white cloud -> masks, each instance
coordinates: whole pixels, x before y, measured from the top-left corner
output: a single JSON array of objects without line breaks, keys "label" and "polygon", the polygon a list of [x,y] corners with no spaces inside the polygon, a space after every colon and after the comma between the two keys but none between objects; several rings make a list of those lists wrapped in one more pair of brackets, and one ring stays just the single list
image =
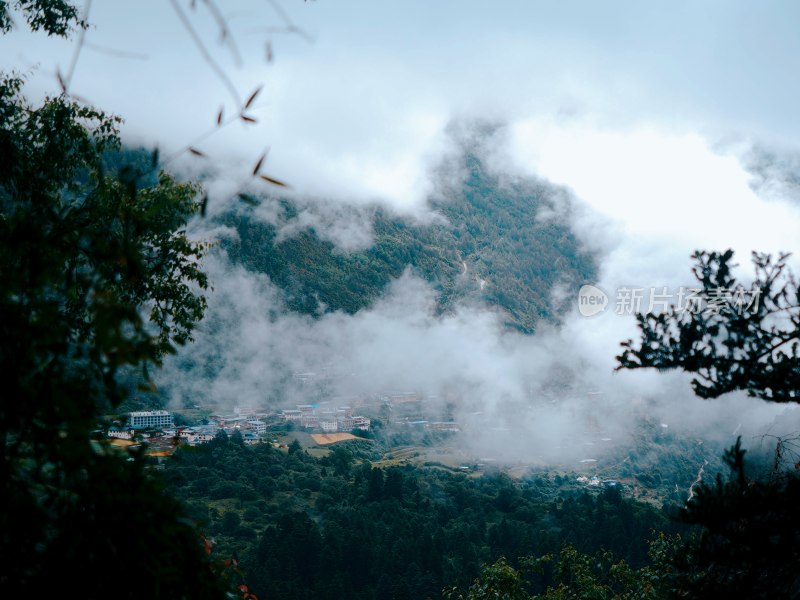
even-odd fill
[{"label": "white cloud", "polygon": [[[606,285],[674,285],[688,282],[688,257],[696,249],[722,250],[734,247],[743,263],[747,263],[751,251],[780,252],[794,249],[800,224],[800,211],[796,205],[762,198],[750,187],[751,177],[736,154],[719,154],[707,140],[693,132],[667,132],[654,127],[613,130],[586,123],[560,124],[546,118],[530,118],[512,125],[511,142],[519,168],[569,188],[596,213],[604,216],[618,231],[614,249],[604,262]],[[589,240],[599,232],[590,219],[578,229]]]}]

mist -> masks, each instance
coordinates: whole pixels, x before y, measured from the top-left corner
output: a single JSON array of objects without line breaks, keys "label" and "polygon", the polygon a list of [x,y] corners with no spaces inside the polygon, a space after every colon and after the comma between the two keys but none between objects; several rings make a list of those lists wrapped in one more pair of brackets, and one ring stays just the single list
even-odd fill
[{"label": "mist", "polygon": [[[622,340],[638,337],[632,314],[617,314],[613,303],[605,313],[587,319],[577,311],[577,289],[552,288],[551,294],[575,299],[559,324],[542,321],[534,336],[509,329],[496,308],[467,300],[444,314],[437,309],[437,291],[409,269],[389,286],[378,301],[354,314],[321,311],[315,317],[288,311],[281,291],[268,277],[233,264],[223,248],[217,247],[204,263],[212,284],[207,317],[200,325],[194,343],[182,349],[157,377],[174,409],[198,404],[229,412],[236,407],[254,406],[274,410],[310,403],[349,404],[411,391],[422,400],[424,413],[432,420],[454,420],[462,431],[446,443],[475,458],[490,458],[508,464],[568,465],[574,469],[634,443],[645,422],[677,434],[728,445],[738,436],[755,441],[762,432],[775,430],[775,418],[785,409],[738,393],[705,402],[692,394],[688,376],[678,373],[614,371]],[[704,227],[683,227],[683,236],[669,245],[649,231],[636,234],[642,216],[614,218],[597,210],[574,191],[532,174],[532,169],[519,167],[522,154],[514,145],[513,127],[501,126],[470,145],[502,179],[527,179],[547,188],[557,204],[540,218],[566,219],[586,250],[592,253],[599,267],[598,285],[610,292],[623,285],[670,286],[689,285],[689,243],[700,243]],[[310,229],[344,254],[371,244],[370,217],[373,206],[293,194],[299,213],[287,220],[276,209],[276,197],[267,196],[252,216],[278,226],[279,240]],[[461,193],[458,170],[453,167],[453,143],[426,172],[435,197]],[[753,201],[747,210],[761,210],[744,168],[706,149],[693,157],[738,169],[735,193]],[[193,223],[193,235],[207,240],[236,235],[234,231],[216,226],[213,218]],[[449,135],[468,140],[473,127],[450,126]],[[674,174],[675,164],[663,160],[659,177]],[[412,213],[421,219],[437,218],[430,210]],[[702,179],[697,186],[702,194],[710,184]],[[216,213],[235,209],[231,203]]]}]

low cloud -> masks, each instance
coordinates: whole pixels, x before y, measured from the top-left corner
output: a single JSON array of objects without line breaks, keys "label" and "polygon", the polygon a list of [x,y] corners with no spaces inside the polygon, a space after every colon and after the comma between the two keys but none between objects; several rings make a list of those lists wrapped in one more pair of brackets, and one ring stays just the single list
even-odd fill
[{"label": "low cloud", "polygon": [[[622,134],[543,121],[445,128],[453,141],[428,173],[433,198],[459,193],[460,174],[453,167],[453,147],[467,147],[486,158],[485,166],[507,183],[537,175],[558,200],[543,218],[568,219],[584,247],[592,251],[601,265],[597,284],[612,296],[606,312],[591,318],[581,317],[575,304],[560,326],[542,324],[532,337],[508,330],[496,309],[470,301],[443,315],[436,309],[436,290],[409,271],[389,286],[380,301],[351,315],[335,311],[314,318],[287,311],[281,291],[266,277],[233,264],[220,247],[205,262],[215,289],[195,343],[183,349],[159,376],[174,405],[217,403],[222,410],[251,404],[283,409],[298,403],[354,396],[366,398],[412,390],[422,396],[430,418],[454,418],[465,429],[457,442],[474,456],[547,464],[596,459],[609,449],[628,444],[642,419],[669,426],[669,430],[729,443],[735,433],[752,436],[772,424],[782,408],[735,393],[711,402],[694,398],[685,373],[614,372],[620,341],[638,337],[634,318],[615,304],[614,294],[620,287],[667,288],[672,292],[691,282],[689,252],[713,242],[745,251],[789,243],[800,220],[791,204],[764,201],[751,186],[750,176],[733,154],[717,154],[702,138],[647,130]],[[310,229],[345,253],[371,244],[370,216],[376,205],[314,199],[295,191],[296,216],[288,219],[270,198],[256,210],[256,217],[275,225],[283,238]],[[231,231],[208,229],[210,220],[197,225],[198,235],[231,235]],[[754,229],[745,231],[735,228],[728,212],[752,222]],[[577,290],[554,288],[551,293],[577,299]],[[312,387],[296,375],[314,373]]]},{"label": "low cloud", "polygon": [[[757,400],[735,396],[717,401],[702,401],[692,396],[686,375],[612,371],[620,340],[635,334],[631,319],[608,313],[590,320],[573,313],[562,328],[544,327],[532,337],[506,330],[499,315],[492,310],[463,306],[451,314],[436,314],[434,289],[408,272],[391,286],[383,300],[353,315],[332,312],[315,319],[284,310],[280,291],[264,277],[230,264],[222,253],[216,253],[205,264],[214,283],[208,317],[201,326],[195,343],[182,350],[159,375],[161,386],[168,391],[175,406],[195,403],[216,405],[222,410],[251,405],[284,408],[297,404],[353,396],[364,398],[410,391],[421,394],[428,417],[436,421],[448,412],[465,430],[455,443],[475,457],[492,457],[502,461],[559,464],[602,457],[606,450],[629,443],[640,418],[667,423],[675,432],[728,440],[741,423],[748,435],[774,418],[779,409]],[[322,384],[309,387],[295,376],[313,372]]]}]

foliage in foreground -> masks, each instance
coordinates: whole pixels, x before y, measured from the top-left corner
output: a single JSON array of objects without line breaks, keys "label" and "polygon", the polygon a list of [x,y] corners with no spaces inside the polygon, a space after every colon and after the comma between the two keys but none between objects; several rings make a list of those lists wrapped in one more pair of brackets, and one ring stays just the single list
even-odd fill
[{"label": "foliage in foreground", "polygon": [[[674,306],[664,313],[638,316],[641,341],[627,340],[618,359],[620,368],[680,369],[693,375],[692,386],[700,398],[715,398],[741,389],[754,397],[778,403],[796,403],[800,398],[800,287],[787,265],[788,253],[774,259],[768,254],[752,253],[756,276],[748,286],[734,276],[733,250],[722,252],[696,251],[694,273],[698,283],[696,295],[700,302],[691,310],[678,311]],[[796,459],[785,464],[787,445],[779,438],[772,472],[768,477],[754,478],[745,471],[745,452],[738,443],[724,455],[732,475],[725,481],[718,477],[714,484],[700,486],[696,495],[679,514],[682,521],[700,526],[699,534],[677,554],[676,570],[687,577],[678,588],[685,595],[698,598],[713,595],[756,598],[800,596],[800,518],[796,509],[800,496],[800,481],[797,473],[800,463]]]},{"label": "foliage in foreground", "polygon": [[160,364],[163,355],[191,338],[191,331],[204,312],[206,279],[198,263],[206,248],[188,239],[184,224],[197,211],[196,188],[162,174],[153,186],[141,186],[134,170],[111,178],[103,167],[102,155],[119,147],[118,120],[63,96],[47,99],[39,106],[30,106],[21,94],[22,81],[18,77],[0,77],[0,271],[0,362],[5,395],[0,414],[0,565],[0,596],[18,597],[57,588],[60,594],[99,598],[111,593],[119,597],[219,598],[226,591],[205,552],[201,539],[176,502],[144,470],[141,454],[120,455],[89,439],[98,414],[120,401],[117,377],[122,370],[140,368],[147,380],[147,367]]}]

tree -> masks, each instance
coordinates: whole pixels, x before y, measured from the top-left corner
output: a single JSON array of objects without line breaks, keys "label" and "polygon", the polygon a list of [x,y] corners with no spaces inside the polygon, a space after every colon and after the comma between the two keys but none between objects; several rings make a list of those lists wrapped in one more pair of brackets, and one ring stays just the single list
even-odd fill
[{"label": "tree", "polygon": [[[0,595],[12,598],[57,588],[60,594],[97,598],[111,593],[124,597],[219,598],[227,587],[216,574],[201,537],[184,515],[183,509],[146,470],[142,451],[123,455],[91,438],[99,413],[117,405],[123,396],[118,380],[121,371],[139,369],[147,386],[150,368],[160,364],[163,356],[188,341],[205,308],[206,277],[199,265],[207,247],[188,238],[185,224],[199,209],[197,185],[179,183],[163,172],[152,185],[145,185],[134,167],[110,173],[105,158],[119,149],[118,120],[62,94],[31,106],[21,94],[21,78],[0,74],[0,273],[0,358],[5,396],[0,411],[0,491],[4,499],[0,515]],[[0,31],[10,29],[12,11],[22,14],[32,29],[63,36],[84,25],[71,4],[58,0],[0,2]]]},{"label": "tree", "polygon": [[689,538],[680,552],[676,553],[672,562],[673,570],[681,576],[679,591],[701,597],[718,594],[728,597],[745,595],[750,598],[797,597],[800,592],[800,515],[797,508],[800,503],[800,479],[793,473],[762,479],[755,478],[745,470],[745,453],[739,441],[725,453],[724,459],[730,470],[730,476],[725,480],[718,474],[714,482],[697,486],[695,496],[680,510],[679,517],[684,522],[700,526],[700,534]]},{"label": "tree", "polygon": [[336,475],[343,477],[349,477],[353,460],[353,456],[351,452],[340,444],[334,446],[330,454],[323,459],[323,464],[332,466]]},{"label": "tree", "polygon": [[294,439],[288,446],[287,450],[289,455],[292,455],[302,451],[302,447],[298,440]]},{"label": "tree", "polygon": [[462,594],[455,587],[443,589],[443,597],[447,600],[528,600],[532,597],[524,591],[524,580],[521,573],[508,564],[505,558],[501,557],[491,565],[484,565],[481,570],[481,576],[468,588],[466,596]]},{"label": "tree", "polygon": [[86,27],[86,23],[80,18],[76,6],[72,3],[65,0],[13,0],[0,2],[0,32],[5,33],[9,32],[15,23],[12,17],[12,10],[20,13],[33,31],[43,30],[49,35],[66,36],[70,34],[75,27]]},{"label": "tree", "polygon": [[[800,402],[800,290],[787,265],[788,255],[782,254],[775,260],[768,255],[753,253],[756,276],[750,287],[737,282],[732,273],[733,252],[696,252],[694,273],[700,285],[695,294],[701,303],[694,309],[681,311],[674,307],[662,314],[637,316],[642,339],[637,345],[631,340],[622,343],[624,350],[618,358],[620,369],[655,368],[660,370],[677,368],[693,374],[692,386],[699,397],[711,399],[732,391],[745,390],[749,395],[775,402]],[[755,477],[745,469],[745,454],[740,440],[724,455],[731,472],[727,480],[718,475],[713,483],[701,482],[694,496],[678,514],[681,521],[700,526],[700,534],[689,539],[671,560],[670,571],[678,574],[671,595],[701,597],[712,595],[758,598],[800,596],[800,518],[796,509],[800,500],[800,479],[797,474],[798,461],[789,470],[783,469],[784,440],[779,439],[773,469],[766,477]]]},{"label": "tree", "polygon": [[756,277],[748,287],[737,281],[733,274],[733,250],[728,250],[722,253],[697,251],[693,256],[697,263],[693,270],[700,285],[693,293],[694,302],[688,307],[671,307],[668,311],[658,314],[637,315],[642,338],[637,345],[630,339],[622,344],[624,351],[618,357],[619,369],[655,368],[660,370],[679,369],[695,375],[692,384],[695,393],[702,398],[715,398],[732,391],[745,390],[749,395],[776,402],[800,402],[800,290],[794,277],[787,267],[788,253],[773,259],[770,255],[753,253]]}]

